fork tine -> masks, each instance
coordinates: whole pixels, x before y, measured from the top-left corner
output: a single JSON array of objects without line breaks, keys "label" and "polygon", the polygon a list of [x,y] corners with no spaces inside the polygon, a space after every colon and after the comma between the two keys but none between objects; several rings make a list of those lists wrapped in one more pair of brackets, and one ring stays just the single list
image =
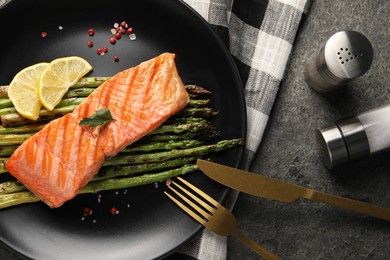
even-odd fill
[{"label": "fork tine", "polygon": [[165,191],[163,192],[176,204],[183,210],[193,218],[201,224],[203,225],[207,222],[205,220],[196,214],[191,210],[175,198],[171,195]]},{"label": "fork tine", "polygon": [[219,203],[211,197],[193,185],[182,178],[181,177],[177,177],[178,179],[189,187],[193,190],[199,194],[206,200],[213,205],[213,206],[218,207]]},{"label": "fork tine", "polygon": [[186,194],[194,200],[211,213],[216,210],[212,207],[210,205],[206,203],[198,197],[194,195],[194,194],[187,190],[177,183],[173,181],[171,182],[180,189]]},{"label": "fork tine", "polygon": [[[173,188],[170,184],[168,187],[168,188],[172,190],[175,193],[188,204],[201,215],[206,219],[211,215],[205,211],[201,208],[186,197]],[[187,195],[191,196],[191,194],[179,185],[173,181],[171,183],[175,184],[177,186],[183,190]]]}]

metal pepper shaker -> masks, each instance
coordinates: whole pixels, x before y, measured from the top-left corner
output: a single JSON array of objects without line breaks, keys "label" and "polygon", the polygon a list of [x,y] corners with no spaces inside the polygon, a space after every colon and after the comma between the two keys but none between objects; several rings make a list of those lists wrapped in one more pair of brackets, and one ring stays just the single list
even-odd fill
[{"label": "metal pepper shaker", "polygon": [[306,64],[305,73],[305,79],[307,84],[314,90],[320,93],[332,91],[344,86],[350,81],[363,75],[371,66],[373,59],[373,49],[369,40],[362,34],[358,32],[350,30],[344,30],[336,33],[329,38],[326,42],[322,44],[318,50],[313,53]]}]

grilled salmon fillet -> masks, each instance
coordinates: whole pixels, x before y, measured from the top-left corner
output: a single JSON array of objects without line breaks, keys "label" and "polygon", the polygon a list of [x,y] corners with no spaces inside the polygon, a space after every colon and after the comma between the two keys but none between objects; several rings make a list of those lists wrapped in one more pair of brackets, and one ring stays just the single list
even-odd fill
[{"label": "grilled salmon fillet", "polygon": [[[143,62],[136,66],[120,72],[97,88],[92,94],[71,113],[53,121],[22,144],[12,155],[6,163],[8,171],[51,208],[59,207],[67,201],[75,197],[78,193],[93,177],[106,160],[158,127],[168,118],[186,106],[189,101],[189,96],[177,71],[173,53],[164,53],[152,59]],[[98,109],[109,109],[115,121],[110,122],[101,127],[88,127],[78,125],[82,119],[92,116]]]}]

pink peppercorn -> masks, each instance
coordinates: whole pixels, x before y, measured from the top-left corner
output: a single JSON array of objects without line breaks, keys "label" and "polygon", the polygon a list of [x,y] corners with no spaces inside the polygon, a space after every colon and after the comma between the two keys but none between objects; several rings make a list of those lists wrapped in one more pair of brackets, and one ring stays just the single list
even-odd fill
[{"label": "pink peppercorn", "polygon": [[133,33],[133,28],[131,27],[129,27],[126,32],[126,34],[130,35],[131,34]]},{"label": "pink peppercorn", "polygon": [[113,215],[119,214],[119,212],[116,207],[112,207],[110,210],[110,213]]}]

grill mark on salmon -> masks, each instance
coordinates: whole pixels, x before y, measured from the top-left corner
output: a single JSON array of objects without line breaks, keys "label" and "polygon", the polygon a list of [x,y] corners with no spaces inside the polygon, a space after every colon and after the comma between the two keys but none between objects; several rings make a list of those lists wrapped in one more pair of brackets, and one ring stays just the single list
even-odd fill
[{"label": "grill mark on salmon", "polygon": [[[165,120],[186,106],[189,101],[189,96],[177,71],[174,59],[175,55],[171,53],[164,53],[143,63],[118,73],[99,87],[82,103],[71,113],[52,121],[44,128],[26,141],[15,151],[6,163],[7,170],[51,208],[55,208],[75,197],[78,193],[93,177],[108,158],[114,156],[121,150],[160,126]],[[79,126],[81,120],[92,115],[99,109],[108,108],[115,120],[101,127],[92,128]]]}]

